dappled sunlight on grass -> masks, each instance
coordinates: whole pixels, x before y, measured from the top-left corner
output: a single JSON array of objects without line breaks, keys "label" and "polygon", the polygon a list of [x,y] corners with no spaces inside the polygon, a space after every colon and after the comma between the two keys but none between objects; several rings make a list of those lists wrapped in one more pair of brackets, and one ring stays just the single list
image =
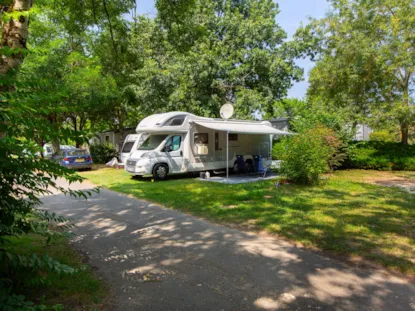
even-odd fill
[{"label": "dappled sunlight on grass", "polygon": [[[272,232],[314,247],[332,251],[339,254],[358,255],[415,275],[415,196],[395,188],[383,187],[363,182],[370,174],[379,175],[378,172],[364,171],[339,171],[323,185],[313,186],[286,185],[276,188],[273,181],[265,181],[254,183],[231,185],[204,182],[188,178],[170,180],[163,182],[152,182],[148,179],[136,180],[122,170],[104,169],[81,174],[96,184],[117,191],[200,216],[229,223],[252,226]],[[407,175],[413,176],[410,171]],[[381,172],[382,177],[386,172]]]}]

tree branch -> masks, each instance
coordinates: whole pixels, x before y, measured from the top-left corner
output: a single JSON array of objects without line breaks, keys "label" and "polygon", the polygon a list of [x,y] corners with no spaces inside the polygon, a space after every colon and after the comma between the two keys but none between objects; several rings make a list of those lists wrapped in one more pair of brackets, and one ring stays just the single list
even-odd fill
[{"label": "tree branch", "polygon": [[114,50],[116,58],[116,62],[118,62],[118,53],[117,48],[114,37],[113,29],[109,13],[107,7],[106,0],[103,0],[104,9],[107,17],[107,19],[109,23],[109,27]]},{"label": "tree branch", "polygon": [[92,6],[93,16],[95,24],[97,24],[96,11],[96,9],[95,0],[92,0]]},{"label": "tree branch", "polygon": [[385,5],[388,10],[389,10],[393,17],[396,17],[395,14],[390,6],[386,4],[387,5]]}]

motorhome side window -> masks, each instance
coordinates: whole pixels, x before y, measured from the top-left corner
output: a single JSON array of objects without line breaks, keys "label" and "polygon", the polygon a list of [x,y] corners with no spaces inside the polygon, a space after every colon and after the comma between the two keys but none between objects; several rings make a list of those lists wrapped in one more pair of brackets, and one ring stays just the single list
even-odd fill
[{"label": "motorhome side window", "polygon": [[197,144],[208,144],[208,133],[195,133],[194,136],[194,143]]},{"label": "motorhome side window", "polygon": [[181,115],[183,116],[176,116],[166,121],[163,125],[164,126],[181,126],[183,123],[186,117],[186,115]]},{"label": "motorhome side window", "polygon": [[238,134],[229,134],[229,141],[238,141]]},{"label": "motorhome side window", "polygon": [[[176,135],[169,138],[169,139],[166,143],[164,148],[166,149],[164,150],[175,151],[176,151],[180,149],[181,143],[181,137],[180,135]],[[171,146],[171,149],[168,147]]]},{"label": "motorhome side window", "polygon": [[123,153],[127,153],[131,151],[134,144],[134,141],[128,141],[126,142],[125,143],[123,147],[122,152]]},{"label": "motorhome side window", "polygon": [[143,143],[138,149],[139,150],[153,150],[157,148],[163,141],[167,136],[168,135],[150,135]]}]

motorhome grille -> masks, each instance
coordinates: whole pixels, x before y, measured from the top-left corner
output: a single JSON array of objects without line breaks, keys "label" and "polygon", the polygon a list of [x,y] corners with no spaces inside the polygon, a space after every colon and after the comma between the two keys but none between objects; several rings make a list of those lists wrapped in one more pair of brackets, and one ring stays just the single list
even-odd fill
[{"label": "motorhome grille", "polygon": [[133,168],[136,164],[136,161],[128,160],[127,161],[127,166],[132,166]]}]

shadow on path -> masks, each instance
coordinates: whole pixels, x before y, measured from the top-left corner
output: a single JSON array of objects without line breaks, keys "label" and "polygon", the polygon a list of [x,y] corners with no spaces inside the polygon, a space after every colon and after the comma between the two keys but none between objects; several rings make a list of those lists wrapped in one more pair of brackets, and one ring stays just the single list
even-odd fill
[{"label": "shadow on path", "polygon": [[287,242],[265,235],[252,234],[213,224],[182,213],[102,189],[100,194],[95,194],[88,200],[70,198],[60,194],[43,198],[44,206],[54,212],[75,219],[78,225],[75,245],[89,255],[91,265],[98,267],[98,273],[108,282],[114,293],[114,310],[320,310],[415,310],[415,285],[382,271],[359,269],[351,267],[308,250],[298,248]]}]

